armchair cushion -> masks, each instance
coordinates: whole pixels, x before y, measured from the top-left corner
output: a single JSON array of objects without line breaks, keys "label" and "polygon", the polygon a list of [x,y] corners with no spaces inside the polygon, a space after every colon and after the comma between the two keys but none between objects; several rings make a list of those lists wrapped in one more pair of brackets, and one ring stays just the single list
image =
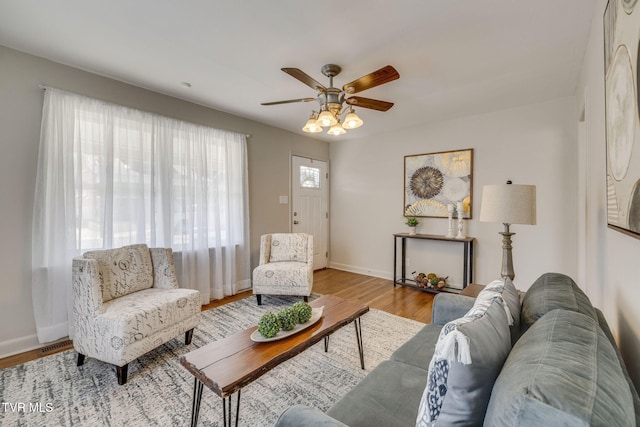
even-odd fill
[{"label": "armchair cushion", "polygon": [[271,235],[271,239],[269,262],[302,262],[306,263],[308,258],[307,249],[307,245],[308,239],[307,234],[301,233],[275,233]]},{"label": "armchair cushion", "polygon": [[309,296],[311,293],[311,285],[313,281],[313,272],[308,264],[297,262],[275,262],[256,267],[253,273],[254,293],[260,293],[276,295],[300,295]]},{"label": "armchair cushion", "polygon": [[102,301],[106,302],[134,292],[153,287],[153,270],[149,248],[144,244],[137,244],[115,249],[89,251],[84,254],[85,259],[95,259],[98,263],[100,274],[100,286],[102,293]]}]

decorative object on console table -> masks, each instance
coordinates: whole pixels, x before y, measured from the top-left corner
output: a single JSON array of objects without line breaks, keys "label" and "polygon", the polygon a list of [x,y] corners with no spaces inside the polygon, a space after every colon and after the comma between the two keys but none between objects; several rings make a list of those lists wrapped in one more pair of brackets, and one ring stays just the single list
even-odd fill
[{"label": "decorative object on console table", "polygon": [[409,227],[409,235],[414,236],[416,235],[416,230],[419,223],[419,221],[414,217],[408,217],[405,222]]},{"label": "decorative object on console table", "polygon": [[536,225],[536,187],[532,185],[514,185],[508,180],[506,184],[484,186],[481,206],[480,221],[502,223],[505,231],[498,233],[503,236],[503,248],[501,277],[508,277],[513,280],[515,276],[513,266],[512,255],[511,236],[515,234],[511,232],[509,228],[511,224],[517,224]]},{"label": "decorative object on console table", "polygon": [[472,171],[473,149],[462,150],[405,156],[404,173],[404,216],[447,218],[448,214],[447,204],[463,200],[463,218],[472,219],[471,205],[472,189]]},{"label": "decorative object on console table", "polygon": [[463,230],[463,202],[458,200],[457,205],[457,212],[458,218],[457,229],[457,233],[456,238],[459,239],[464,239],[465,237]]},{"label": "decorative object on console table", "polygon": [[447,207],[448,213],[448,231],[446,237],[450,238],[454,238],[453,225],[453,215],[454,205],[450,202]]}]

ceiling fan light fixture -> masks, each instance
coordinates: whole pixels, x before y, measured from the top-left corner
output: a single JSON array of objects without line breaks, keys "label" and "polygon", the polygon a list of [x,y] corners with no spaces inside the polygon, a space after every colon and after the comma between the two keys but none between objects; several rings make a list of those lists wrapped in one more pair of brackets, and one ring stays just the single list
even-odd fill
[{"label": "ceiling fan light fixture", "polygon": [[311,133],[317,133],[322,132],[322,128],[318,122],[315,113],[311,115],[311,116],[302,129],[304,132]]},{"label": "ceiling fan light fixture", "polygon": [[323,127],[334,126],[338,123],[336,118],[331,112],[327,110],[323,110],[320,114],[317,120],[319,124]]},{"label": "ceiling fan light fixture", "polygon": [[342,135],[346,133],[345,129],[343,128],[339,122],[336,123],[336,124],[329,129],[327,133],[331,135],[337,136]]},{"label": "ceiling fan light fixture", "polygon": [[355,129],[361,126],[362,126],[363,122],[355,112],[352,108],[344,119],[344,124],[341,126],[346,129]]}]

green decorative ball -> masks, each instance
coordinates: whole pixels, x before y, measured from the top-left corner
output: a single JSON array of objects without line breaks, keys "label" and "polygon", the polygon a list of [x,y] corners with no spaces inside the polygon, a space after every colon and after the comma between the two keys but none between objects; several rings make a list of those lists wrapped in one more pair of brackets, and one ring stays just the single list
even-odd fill
[{"label": "green decorative ball", "polygon": [[272,338],[280,331],[281,327],[279,316],[275,313],[271,312],[268,312],[261,317],[258,326],[258,330],[261,335],[265,338]]},{"label": "green decorative ball", "polygon": [[278,312],[278,316],[280,321],[281,327],[283,331],[289,331],[293,329],[298,323],[298,314],[296,310],[292,307],[284,307]]},{"label": "green decorative ball", "polygon": [[308,303],[300,301],[294,304],[292,308],[297,312],[298,318],[298,323],[304,323],[308,322],[312,315],[312,307]]}]

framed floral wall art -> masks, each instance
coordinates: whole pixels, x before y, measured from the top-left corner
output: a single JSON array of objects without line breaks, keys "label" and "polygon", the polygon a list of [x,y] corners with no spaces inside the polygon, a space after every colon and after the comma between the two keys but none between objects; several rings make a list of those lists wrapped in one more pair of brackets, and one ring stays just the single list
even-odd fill
[{"label": "framed floral wall art", "polygon": [[638,35],[640,31],[640,11],[634,12],[637,0],[609,0],[604,13],[604,40],[606,143],[607,161],[607,222],[610,228],[640,239],[640,127],[637,91],[640,87],[639,60],[640,47]]},{"label": "framed floral wall art", "polygon": [[472,219],[472,183],[473,149],[466,149],[462,150],[404,156],[404,215],[408,217],[448,217],[448,205],[454,205],[454,215],[457,216],[457,210],[458,202],[462,202],[463,218]]}]

